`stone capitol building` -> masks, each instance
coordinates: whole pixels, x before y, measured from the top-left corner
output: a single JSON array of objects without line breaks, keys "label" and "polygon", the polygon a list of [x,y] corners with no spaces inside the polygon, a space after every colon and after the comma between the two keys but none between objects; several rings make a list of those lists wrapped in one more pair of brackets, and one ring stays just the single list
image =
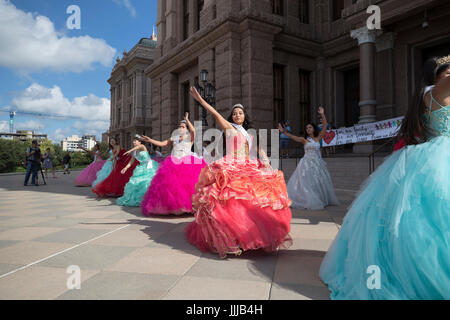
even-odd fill
[{"label": "stone capitol building", "polygon": [[[273,129],[281,120],[289,120],[294,134],[302,134],[305,122],[318,120],[317,108],[320,104],[325,108],[327,119],[337,128],[381,120],[403,115],[411,101],[416,84],[420,77],[423,62],[432,56],[450,54],[450,1],[435,0],[158,0],[156,25],[158,37],[143,39],[117,62],[108,81],[111,85],[111,117],[110,136],[119,138],[124,147],[130,146],[135,133],[150,135],[156,139],[166,140],[183,117],[184,111],[190,111],[191,120],[202,120],[202,111],[189,96],[189,87],[199,80],[201,70],[208,70],[208,80],[216,89],[216,109],[225,116],[229,115],[232,105],[242,103],[247,109],[254,126],[259,129]],[[368,5],[378,5],[381,10],[381,30],[369,30],[366,26]],[[372,143],[346,147],[349,152],[367,153],[374,149]],[[210,127],[217,126],[208,114],[207,121]]]}]

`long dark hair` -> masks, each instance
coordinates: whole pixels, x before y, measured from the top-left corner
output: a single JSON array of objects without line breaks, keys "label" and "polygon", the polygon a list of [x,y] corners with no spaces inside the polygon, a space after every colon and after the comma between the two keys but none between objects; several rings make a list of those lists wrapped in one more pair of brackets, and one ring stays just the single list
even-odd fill
[{"label": "long dark hair", "polygon": [[320,131],[317,125],[313,123],[306,123],[304,127],[304,136],[306,140],[309,136],[306,129],[307,129],[308,124],[309,125],[313,126],[314,130],[314,137],[318,137]]},{"label": "long dark hair", "polygon": [[233,123],[234,123],[232,117],[233,119],[233,113],[236,108],[240,108],[244,113],[244,121],[242,125],[242,127],[246,130],[250,129],[252,125],[251,121],[246,109],[244,108],[239,107],[235,105],[235,106],[231,111],[229,117],[227,118],[228,122]]},{"label": "long dark hair", "polygon": [[[246,130],[252,128],[252,124],[249,116],[246,109],[242,107],[241,109],[241,106],[243,105],[236,104],[232,109],[229,116],[228,115],[227,121],[231,123],[234,123],[233,119],[233,113],[236,108],[240,108],[244,113],[244,122],[242,123],[242,127]],[[222,135],[223,146],[222,147],[223,154],[226,155],[226,143],[225,130]]]},{"label": "long dark hair", "polygon": [[450,64],[439,65],[438,62],[439,57],[433,57],[425,62],[421,80],[417,85],[413,98],[412,104],[408,108],[397,137],[399,139],[403,139],[407,145],[418,144],[426,141],[431,129],[427,127],[424,115],[426,112],[426,106],[424,102],[424,92],[426,87],[434,84],[439,75],[450,67]]}]

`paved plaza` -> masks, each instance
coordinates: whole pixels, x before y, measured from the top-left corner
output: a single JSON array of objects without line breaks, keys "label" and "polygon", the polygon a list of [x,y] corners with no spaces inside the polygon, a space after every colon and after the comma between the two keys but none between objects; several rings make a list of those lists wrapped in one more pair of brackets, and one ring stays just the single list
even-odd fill
[{"label": "paved plaza", "polygon": [[[282,300],[329,299],[329,292],[318,276],[320,264],[333,239],[337,234],[343,218],[361,183],[368,175],[368,158],[326,158],[341,205],[321,211],[292,210],[291,235],[294,241],[289,249],[271,253],[261,251],[247,252],[238,257],[219,258],[217,254],[201,252],[184,239],[184,229],[193,219],[193,215],[173,217],[144,217],[138,208],[129,208],[117,206],[114,199],[98,200],[89,188],[74,187],[77,171],[67,176],[58,171],[56,180],[49,175],[47,185],[23,187],[23,174],[0,175],[0,299],[185,299]],[[68,289],[67,283],[71,274],[67,273],[67,267],[77,265],[81,271],[81,289]],[[295,159],[288,159],[283,164],[286,181],[295,168]]]}]

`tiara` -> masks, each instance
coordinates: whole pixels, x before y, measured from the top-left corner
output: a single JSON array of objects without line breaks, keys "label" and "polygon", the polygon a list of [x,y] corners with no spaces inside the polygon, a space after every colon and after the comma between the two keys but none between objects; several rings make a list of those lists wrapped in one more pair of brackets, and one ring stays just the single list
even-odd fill
[{"label": "tiara", "polygon": [[241,104],[235,104],[232,109],[233,110],[236,108],[242,108],[240,109],[244,110],[244,106]]},{"label": "tiara", "polygon": [[187,121],[185,120],[181,120],[180,123],[185,123],[186,125]]},{"label": "tiara", "polygon": [[442,57],[436,60],[436,62],[438,66],[439,67],[446,64],[450,64],[450,55],[448,55],[443,57]]}]

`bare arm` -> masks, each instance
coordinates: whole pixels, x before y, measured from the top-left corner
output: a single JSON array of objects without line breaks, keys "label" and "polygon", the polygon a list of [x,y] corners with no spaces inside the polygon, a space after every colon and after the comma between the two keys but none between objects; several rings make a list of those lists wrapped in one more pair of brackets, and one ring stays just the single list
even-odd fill
[{"label": "bare arm", "polygon": [[270,167],[270,161],[264,149],[260,147],[259,146],[258,151],[260,156],[261,162],[265,165],[263,166],[267,168]]},{"label": "bare arm", "polygon": [[[450,76],[447,76],[442,79],[439,83],[433,90],[433,96],[441,105],[445,106],[450,105]],[[431,102],[431,96],[429,92],[428,92],[424,99],[427,106],[429,106]],[[432,109],[433,110],[439,109],[441,107],[434,103]]]},{"label": "bare arm", "polygon": [[198,102],[210,113],[211,113],[217,122],[224,131],[228,129],[234,129],[234,127],[224,118],[210,105],[201,97],[197,90],[193,87],[190,88],[190,93],[193,98]]},{"label": "bare arm", "polygon": [[321,116],[322,119],[322,123],[323,127],[317,138],[320,140],[326,135],[327,131],[328,123],[325,116],[324,111],[324,109],[320,106],[318,111]]},{"label": "bare arm", "polygon": [[298,142],[302,143],[303,145],[307,143],[308,142],[305,138],[301,137],[300,137],[293,135],[285,130],[286,129],[282,127],[280,123],[278,127],[278,128],[280,132],[284,133],[286,136],[295,141]]},{"label": "bare arm", "polygon": [[121,170],[121,174],[125,174],[128,169],[134,164],[135,160],[135,159],[136,158],[132,157],[126,166]]},{"label": "bare arm", "polygon": [[138,146],[131,149],[124,153],[126,155],[132,153],[134,151],[136,151],[140,149],[142,145],[140,146]]},{"label": "bare arm", "polygon": [[190,132],[191,137],[189,138],[191,138],[191,142],[194,142],[195,140],[195,128],[189,120],[189,114],[187,111],[185,114],[185,118],[183,119],[185,119]]},{"label": "bare arm", "polygon": [[165,147],[171,144],[172,143],[171,140],[170,140],[161,141],[155,140],[146,136],[142,136],[142,138],[146,141],[155,145],[159,147]]}]

